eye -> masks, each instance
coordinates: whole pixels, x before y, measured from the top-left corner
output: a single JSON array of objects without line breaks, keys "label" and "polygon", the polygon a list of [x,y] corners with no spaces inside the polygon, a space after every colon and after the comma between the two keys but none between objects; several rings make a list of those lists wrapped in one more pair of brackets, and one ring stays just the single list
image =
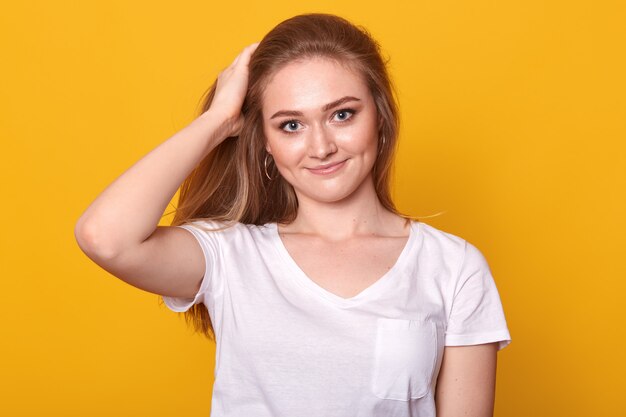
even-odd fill
[{"label": "eye", "polygon": [[288,133],[293,133],[297,131],[300,124],[299,122],[294,120],[290,120],[280,124],[280,129]]},{"label": "eye", "polygon": [[334,120],[342,122],[347,120],[351,118],[355,113],[355,111],[351,109],[342,109],[340,110],[339,110],[335,113],[333,118]]}]

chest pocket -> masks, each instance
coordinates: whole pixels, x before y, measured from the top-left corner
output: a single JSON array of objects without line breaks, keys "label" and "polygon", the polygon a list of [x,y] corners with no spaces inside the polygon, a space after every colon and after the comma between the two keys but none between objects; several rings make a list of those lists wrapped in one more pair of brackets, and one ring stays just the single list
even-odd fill
[{"label": "chest pocket", "polygon": [[438,362],[439,351],[443,349],[441,337],[435,321],[421,319],[417,320],[382,318],[378,318],[377,323],[373,375],[371,387],[374,395],[382,399],[386,399],[406,401],[423,397],[427,394],[432,383]]}]

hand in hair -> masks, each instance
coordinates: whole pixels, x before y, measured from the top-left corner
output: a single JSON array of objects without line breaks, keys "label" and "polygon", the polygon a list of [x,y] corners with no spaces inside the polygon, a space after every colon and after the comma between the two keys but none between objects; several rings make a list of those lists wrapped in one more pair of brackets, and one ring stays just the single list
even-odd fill
[{"label": "hand in hair", "polygon": [[148,153],[118,177],[94,200],[77,221],[75,228],[75,234],[78,245],[94,262],[115,276],[138,288],[164,296],[192,297],[197,293],[205,270],[204,256],[195,238],[187,232],[178,228],[158,225],[165,210],[181,185],[191,174],[201,161],[227,137],[236,135],[242,126],[241,108],[248,89],[248,64],[252,53],[257,47],[253,44],[244,49],[234,62],[220,74],[210,109]]},{"label": "hand in hair", "polygon": [[225,137],[238,136],[243,124],[243,117],[241,110],[247,91],[248,85],[248,65],[252,54],[256,49],[259,43],[253,43],[245,48],[235,59],[232,63],[219,74],[213,99],[210,107],[205,114],[209,112],[221,118],[228,126]]}]

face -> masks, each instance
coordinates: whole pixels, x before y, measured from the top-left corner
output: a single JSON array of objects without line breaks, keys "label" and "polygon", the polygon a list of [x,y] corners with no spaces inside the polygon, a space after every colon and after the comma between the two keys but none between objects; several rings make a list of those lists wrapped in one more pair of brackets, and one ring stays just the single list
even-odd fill
[{"label": "face", "polygon": [[271,154],[280,173],[294,188],[300,202],[307,198],[322,202],[335,202],[348,198],[357,191],[374,192],[372,173],[378,150],[378,120],[376,107],[372,96],[362,77],[353,71],[329,59],[315,58],[289,64],[278,71],[269,82],[264,92],[262,109],[267,152]]}]

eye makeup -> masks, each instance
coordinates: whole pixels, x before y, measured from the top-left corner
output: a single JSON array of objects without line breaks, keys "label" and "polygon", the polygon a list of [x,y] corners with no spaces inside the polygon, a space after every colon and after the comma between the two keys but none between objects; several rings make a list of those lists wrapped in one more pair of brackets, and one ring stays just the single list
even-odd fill
[{"label": "eye makeup", "polygon": [[[346,123],[352,119],[357,112],[355,109],[349,108],[344,108],[336,111],[332,114],[331,121],[339,123]],[[302,126],[301,122],[295,119],[291,119],[283,122],[279,124],[278,128],[282,131],[287,134],[294,134],[299,131],[298,126]],[[336,116],[343,113],[349,115],[343,119],[335,120]],[[295,130],[288,130],[293,129]]]}]

